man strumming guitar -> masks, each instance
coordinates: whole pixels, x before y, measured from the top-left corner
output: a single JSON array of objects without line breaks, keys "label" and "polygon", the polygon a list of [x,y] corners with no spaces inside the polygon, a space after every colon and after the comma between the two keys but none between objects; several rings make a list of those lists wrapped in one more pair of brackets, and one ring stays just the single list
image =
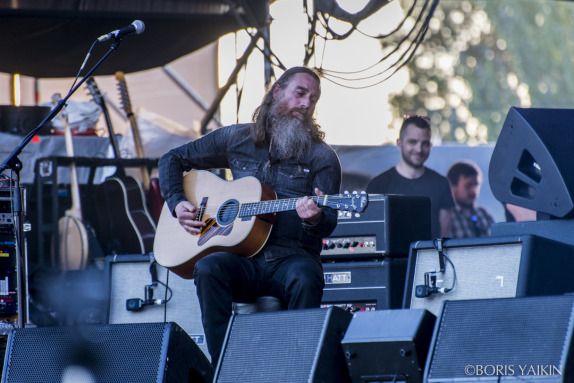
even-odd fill
[{"label": "man strumming guitar", "polygon": [[248,302],[262,295],[271,295],[280,299],[288,309],[319,308],[321,302],[324,280],[320,255],[323,238],[329,236],[337,224],[337,212],[327,207],[321,208],[308,196],[338,193],[341,180],[341,166],[335,151],[323,141],[324,135],[313,116],[316,104],[320,96],[320,79],[314,71],[305,67],[295,67],[286,71],[273,85],[253,115],[253,123],[229,126],[218,129],[201,138],[170,151],[161,158],[159,164],[160,187],[170,211],[188,233],[198,236],[206,222],[196,219],[199,209],[186,199],[182,183],[183,173],[192,169],[229,168],[235,180],[250,175],[276,192],[278,198],[297,198],[296,209],[278,213],[268,240],[256,255],[248,257],[228,252],[216,252],[208,255],[196,262],[193,274],[202,313],[202,320],[213,365],[217,363],[232,310],[232,301]]}]

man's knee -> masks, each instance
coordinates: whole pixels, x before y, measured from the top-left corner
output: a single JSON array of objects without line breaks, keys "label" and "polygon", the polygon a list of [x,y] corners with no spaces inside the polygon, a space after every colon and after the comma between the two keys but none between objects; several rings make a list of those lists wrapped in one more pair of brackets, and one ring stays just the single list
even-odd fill
[{"label": "man's knee", "polygon": [[209,278],[216,274],[218,275],[222,273],[224,269],[224,261],[221,253],[214,253],[200,259],[195,265],[194,270],[194,279],[197,281],[205,278]]},{"label": "man's knee", "polygon": [[305,261],[294,264],[288,273],[288,284],[296,285],[302,288],[317,288],[322,289],[324,286],[324,275],[321,266],[316,264],[313,260],[306,260]]}]

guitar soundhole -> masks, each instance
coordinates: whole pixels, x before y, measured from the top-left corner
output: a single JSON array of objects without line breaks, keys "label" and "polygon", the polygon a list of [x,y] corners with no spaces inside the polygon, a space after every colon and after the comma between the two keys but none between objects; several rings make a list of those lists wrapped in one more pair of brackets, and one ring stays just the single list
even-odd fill
[{"label": "guitar soundhole", "polygon": [[229,225],[234,221],[237,216],[239,209],[239,202],[236,200],[229,200],[223,203],[218,212],[217,220],[221,226]]}]

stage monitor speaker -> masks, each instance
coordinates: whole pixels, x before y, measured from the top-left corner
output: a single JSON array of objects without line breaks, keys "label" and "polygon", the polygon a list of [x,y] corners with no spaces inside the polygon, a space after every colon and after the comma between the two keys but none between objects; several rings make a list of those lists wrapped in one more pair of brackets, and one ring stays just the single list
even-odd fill
[{"label": "stage monitor speaker", "polygon": [[380,382],[422,383],[423,373],[435,323],[436,317],[425,309],[406,309],[404,310],[385,310],[355,313],[343,339],[342,344],[353,383]]},{"label": "stage monitor speaker", "polygon": [[509,111],[491,157],[489,169],[489,182],[494,196],[500,201],[520,206],[556,217],[570,216],[574,209],[574,168],[571,164],[571,155],[574,144],[574,130],[571,125],[574,120],[574,109],[558,109],[518,108],[512,107]]},{"label": "stage monitor speaker", "polygon": [[[120,255],[120,256],[106,256],[105,276],[109,299],[109,309],[103,323],[115,324],[126,323],[175,322],[179,324],[198,345],[209,358],[201,317],[200,309],[193,280],[185,280],[170,271],[168,279],[168,270],[158,264],[154,264],[158,280],[169,285],[167,298],[171,297],[166,304],[145,305],[139,310],[131,311],[127,310],[127,301],[131,299],[145,299],[146,287],[152,284],[152,275],[150,255]],[[158,284],[153,287],[153,299],[166,300],[165,286]]]},{"label": "stage monitor speaker", "polygon": [[[409,259],[403,304],[403,308],[425,308],[437,316],[443,301],[494,298],[504,298],[561,294],[574,291],[574,279],[571,274],[574,269],[574,246],[532,235],[462,239],[448,239],[442,242],[444,258],[439,254],[437,240],[413,243]],[[442,258],[445,267],[444,272],[440,271]]]},{"label": "stage monitor speaker", "polygon": [[331,307],[326,309],[289,310],[245,315],[234,314],[231,318],[215,374],[214,383],[235,383],[239,382],[262,383],[324,382],[328,383],[351,382],[341,343],[352,316],[349,312],[336,307]]},{"label": "stage monitor speaker", "polygon": [[166,383],[195,382],[211,382],[213,375],[213,368],[203,353],[182,329],[175,323],[151,323],[141,324],[96,325],[25,328],[13,330],[9,335],[1,383],[32,382],[52,383],[69,382],[121,382],[128,383],[161,382]]},{"label": "stage monitor speaker", "polygon": [[571,346],[574,321],[574,295],[493,299],[483,300],[445,301],[436,324],[424,374],[426,383],[530,382],[565,383],[573,381],[573,350]]}]

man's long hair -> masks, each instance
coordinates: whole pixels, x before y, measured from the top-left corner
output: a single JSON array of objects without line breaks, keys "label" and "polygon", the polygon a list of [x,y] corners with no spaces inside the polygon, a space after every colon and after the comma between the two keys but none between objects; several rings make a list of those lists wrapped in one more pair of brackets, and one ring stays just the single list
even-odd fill
[{"label": "man's long hair", "polygon": [[[320,84],[320,79],[317,73],[311,69],[306,67],[293,67],[284,72],[277,81],[273,84],[264,97],[263,101],[260,106],[255,109],[252,117],[253,123],[251,127],[251,135],[256,145],[260,145],[266,142],[269,137],[268,127],[270,110],[274,102],[273,96],[273,92],[276,87],[285,88],[294,75],[300,73],[305,73],[311,76]],[[315,120],[313,118],[307,123],[312,140],[315,142],[319,142],[323,141],[325,134]]]}]

